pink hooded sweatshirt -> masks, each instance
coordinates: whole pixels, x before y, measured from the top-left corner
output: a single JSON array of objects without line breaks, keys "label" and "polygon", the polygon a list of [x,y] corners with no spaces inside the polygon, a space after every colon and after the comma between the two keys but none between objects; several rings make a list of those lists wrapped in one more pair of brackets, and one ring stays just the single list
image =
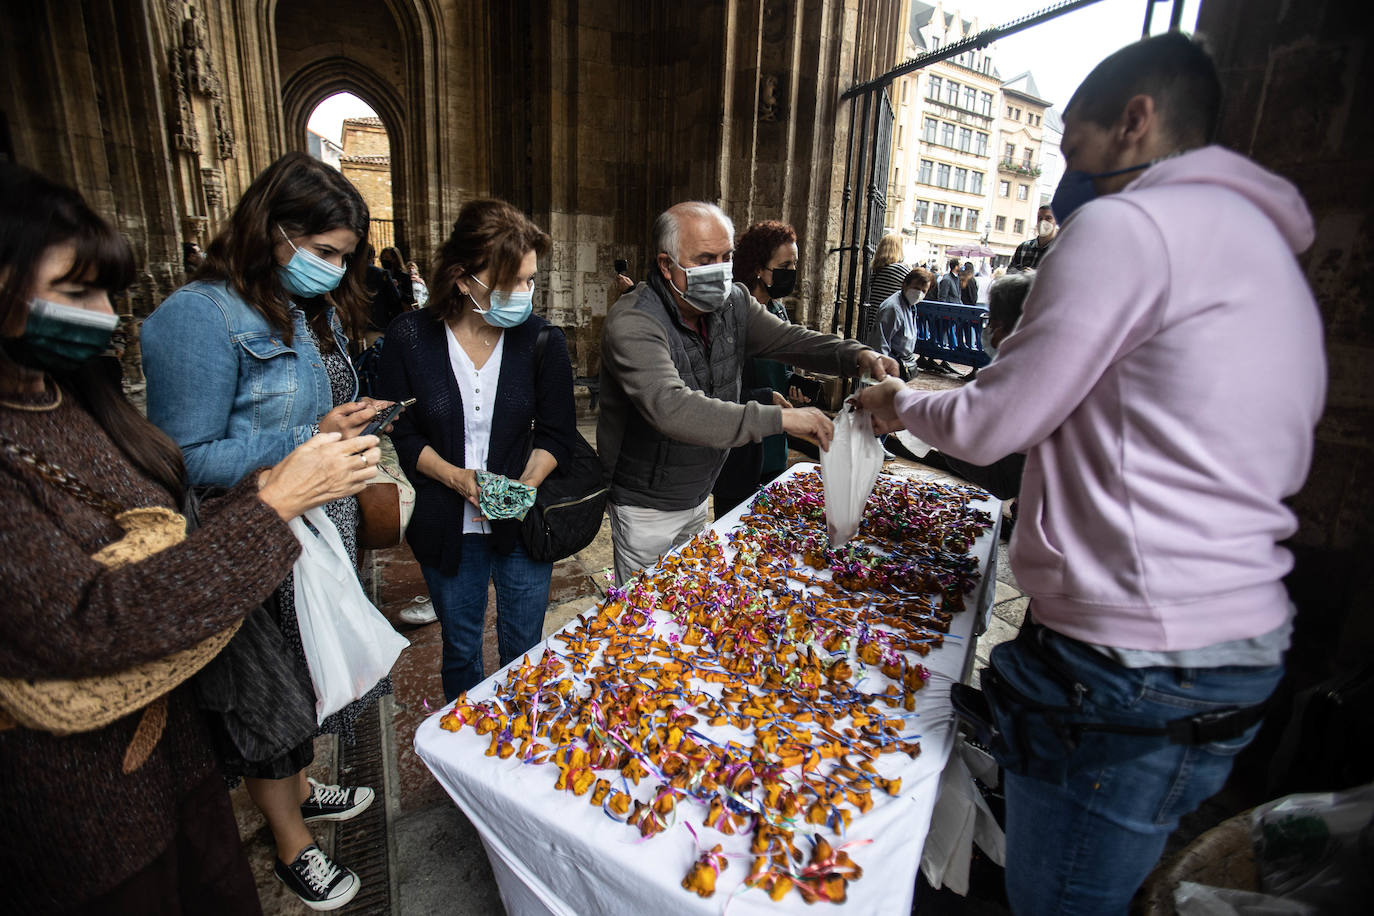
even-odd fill
[{"label": "pink hooded sweatshirt", "polygon": [[1289,608],[1281,579],[1291,567],[1291,555],[1276,543],[1296,531],[1295,517],[1280,500],[1297,492],[1307,475],[1326,382],[1322,327],[1314,300],[1294,257],[1314,241],[1313,219],[1291,183],[1231,151],[1212,146],[1159,162],[1120,192],[1088,202],[1070,217],[1042,263],[1017,329],[974,383],[949,392],[902,391],[895,401],[900,418],[916,436],[963,460],[985,465],[1019,450],[1028,454],[1010,557],[1018,582],[1033,597],[1036,621],[1070,637],[1110,647],[1164,651],[1194,648],[1261,635],[1284,623]]}]

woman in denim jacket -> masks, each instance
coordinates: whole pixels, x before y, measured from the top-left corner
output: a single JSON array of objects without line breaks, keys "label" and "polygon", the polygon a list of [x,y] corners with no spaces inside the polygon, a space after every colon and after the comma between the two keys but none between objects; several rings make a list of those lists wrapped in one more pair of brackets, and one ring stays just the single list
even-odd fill
[{"label": "woman in denim jacket", "polygon": [[[357,191],[338,172],[303,154],[291,153],[271,165],[248,188],[193,279],[164,302],[142,325],[142,354],[147,381],[148,417],[181,445],[191,485],[229,487],[251,471],[274,464],[317,432],[340,432],[345,439],[356,437],[384,402],[356,400],[357,380],[349,360],[346,328],[360,328],[367,302],[363,284],[369,213]],[[222,753],[226,773],[246,777],[250,795],[267,818],[277,843],[276,875],[314,909],[334,909],[355,896],[360,883],[355,873],[335,866],[314,844],[306,820],[346,820],[370,805],[374,791],[308,783],[303,771],[313,758],[313,736],[278,759],[251,762]],[[300,676],[310,683],[296,620],[293,579],[289,576],[276,592],[281,632],[295,653]],[[320,731],[351,735],[351,726],[367,704],[391,689],[386,678],[362,698],[324,721]],[[357,501],[352,496],[324,506],[350,551],[356,556]]]}]

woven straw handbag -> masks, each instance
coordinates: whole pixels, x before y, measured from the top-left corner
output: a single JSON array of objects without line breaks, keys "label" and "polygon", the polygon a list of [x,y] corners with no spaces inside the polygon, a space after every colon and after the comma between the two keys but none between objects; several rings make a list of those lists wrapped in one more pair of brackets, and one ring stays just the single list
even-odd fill
[{"label": "woven straw handbag", "polygon": [[[190,648],[116,672],[77,678],[0,678],[0,730],[21,726],[62,736],[96,730],[142,709],[143,714],[123,761],[123,772],[132,773],[145,761],[159,739],[166,721],[166,694],[200,670],[224,648],[241,624],[237,622]],[[185,540],[185,517],[167,507],[148,507],[129,510],[93,491],[61,468],[44,461],[25,448],[7,440],[0,440],[0,448],[32,465],[44,479],[107,514],[124,529],[124,537],[103,547],[91,558],[111,569],[140,561]]]}]

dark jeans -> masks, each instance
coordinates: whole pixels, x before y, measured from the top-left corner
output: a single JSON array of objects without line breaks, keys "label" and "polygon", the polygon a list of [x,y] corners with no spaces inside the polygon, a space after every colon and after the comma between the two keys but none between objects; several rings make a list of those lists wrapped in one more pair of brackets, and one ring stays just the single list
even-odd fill
[{"label": "dark jeans", "polygon": [[503,667],[540,641],[546,612],[553,564],[533,562],[518,543],[511,555],[503,556],[490,551],[488,535],[464,534],[458,573],[447,577],[431,566],[420,565],[442,629],[442,681],[448,702],[483,680],[482,638],[489,582],[494,581],[497,601],[497,628],[500,663]]},{"label": "dark jeans", "polygon": [[[1125,914],[1132,896],[1154,866],[1179,819],[1222,788],[1236,756],[1258,732],[1259,722],[1238,738],[1199,745],[1170,744],[1163,738],[1087,732],[1070,752],[1041,715],[1032,713],[1019,720],[1030,746],[1031,775],[1005,772],[1007,856],[1005,885],[1015,914]],[[1007,682],[1032,702],[1071,707],[1077,694],[1083,697],[1075,721],[1153,726],[1218,708],[1251,706],[1265,701],[1282,677],[1282,666],[1185,669],[1168,667],[1126,668],[1083,643],[1027,621],[1017,639],[994,648],[990,663]]]}]

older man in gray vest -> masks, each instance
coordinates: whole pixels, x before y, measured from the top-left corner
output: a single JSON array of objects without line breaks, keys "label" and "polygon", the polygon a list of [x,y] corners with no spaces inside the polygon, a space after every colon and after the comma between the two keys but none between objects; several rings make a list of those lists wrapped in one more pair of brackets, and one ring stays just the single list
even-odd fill
[{"label": "older man in gray vest", "polygon": [[718,206],[688,201],[671,207],[655,220],[652,243],[657,256],[648,279],[623,296],[609,311],[602,337],[601,404],[596,442],[611,485],[610,507],[616,579],[620,584],[707,525],[707,499],[731,447],[780,433],[811,439],[828,449],[833,423],[816,408],[786,408],[774,404],[740,403],[742,366],[747,357],[767,357],[819,372],[846,375],[866,372],[879,380],[898,373],[897,363],[852,340],[842,340],[778,320],[730,277],[734,225]]}]

